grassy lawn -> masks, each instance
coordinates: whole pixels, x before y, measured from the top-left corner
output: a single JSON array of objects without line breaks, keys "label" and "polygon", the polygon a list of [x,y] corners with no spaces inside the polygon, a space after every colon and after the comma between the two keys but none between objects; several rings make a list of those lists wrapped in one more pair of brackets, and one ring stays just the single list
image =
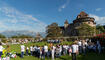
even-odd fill
[{"label": "grassy lawn", "polygon": [[[78,55],[77,58],[79,60],[105,60],[105,53],[100,54],[94,53],[88,53],[84,56],[82,55]],[[24,58],[20,58],[18,55],[17,58],[13,59],[13,58],[10,60],[41,60],[37,58],[38,57],[28,56],[24,56]],[[17,45],[10,45],[11,50],[16,51],[18,53],[20,53],[20,44],[15,44]],[[27,46],[36,45],[41,46],[49,43],[45,42],[39,42],[37,43],[29,43],[24,45]],[[66,55],[67,56],[62,56],[59,58],[54,59],[56,60],[72,60],[70,56]],[[63,43],[67,44],[71,44],[73,42],[63,42],[59,44],[65,44]],[[4,47],[6,47],[5,45]],[[47,58],[46,60],[48,60]],[[49,60],[51,60],[50,58]],[[55,43],[55,45],[56,45],[56,44]]]},{"label": "grassy lawn", "polygon": [[[10,45],[10,49],[16,51],[18,53],[20,53],[21,52],[20,47],[21,44],[13,44],[15,45]],[[31,45],[44,46],[45,44],[49,45],[49,43],[45,42],[39,42],[35,43],[28,43],[23,45],[30,47]],[[63,41],[65,42],[59,43],[62,44],[71,44],[73,42],[69,42]],[[56,45],[55,43],[54,45]],[[6,47],[5,45],[4,47]]]},{"label": "grassy lawn", "polygon": [[[105,60],[105,54],[100,54],[92,53],[88,53],[86,56],[80,55],[77,56],[77,60]],[[42,60],[32,56],[26,56],[23,58],[18,57],[15,59],[10,59],[13,60]],[[62,56],[59,58],[54,59],[56,60],[72,60],[70,56],[66,55],[67,56]],[[46,60],[48,60],[47,58]],[[50,58],[49,60],[51,60]]]}]

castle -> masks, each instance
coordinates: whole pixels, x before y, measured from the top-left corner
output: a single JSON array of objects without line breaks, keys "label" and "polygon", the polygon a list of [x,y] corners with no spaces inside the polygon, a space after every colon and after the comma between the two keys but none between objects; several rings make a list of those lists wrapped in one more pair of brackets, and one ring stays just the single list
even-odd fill
[{"label": "castle", "polygon": [[81,11],[79,15],[77,15],[77,17],[74,21],[73,19],[73,23],[68,24],[70,23],[66,20],[64,23],[64,26],[60,26],[60,27],[62,30],[63,35],[66,36],[78,36],[78,32],[77,27],[78,27],[82,24],[85,23],[92,27],[96,27],[95,19],[91,17],[89,17],[89,15],[83,11],[82,12]]}]

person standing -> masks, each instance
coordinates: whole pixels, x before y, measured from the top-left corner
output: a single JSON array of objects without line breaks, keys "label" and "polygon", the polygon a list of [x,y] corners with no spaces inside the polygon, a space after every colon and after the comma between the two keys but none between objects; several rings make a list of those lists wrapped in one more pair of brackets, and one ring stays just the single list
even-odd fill
[{"label": "person standing", "polygon": [[42,60],[42,59],[45,60],[45,53],[44,46],[42,46],[42,49],[41,52],[42,50],[41,59]]},{"label": "person standing", "polygon": [[60,50],[59,56],[61,56],[62,52],[62,46],[60,45],[59,44]]},{"label": "person standing", "polygon": [[59,55],[60,51],[60,48],[57,44],[56,49],[56,56],[57,58],[60,57],[60,53]]},{"label": "person standing", "polygon": [[33,46],[30,46],[30,51],[32,57],[33,54]]},{"label": "person standing", "polygon": [[78,41],[79,50],[79,54],[83,53],[82,52],[82,42],[80,41]]},{"label": "person standing", "polygon": [[46,44],[44,47],[45,56],[49,57],[48,56],[48,46]]},{"label": "person standing", "polygon": [[38,49],[38,46],[34,46],[35,51],[34,49],[35,53],[33,54],[36,56],[38,56],[38,51],[37,53]]},{"label": "person standing", "polygon": [[40,59],[42,55],[42,48],[44,47],[40,46]]},{"label": "person standing", "polygon": [[66,45],[63,45],[63,55],[66,55]]},{"label": "person standing", "polygon": [[51,55],[52,53],[52,60],[54,60],[55,52],[56,47],[54,46],[52,46]]},{"label": "person standing", "polygon": [[70,44],[69,49],[69,56],[71,56],[72,51],[71,46]]},{"label": "person standing", "polygon": [[99,41],[97,41],[97,46],[98,52],[100,55],[101,51],[101,45]]},{"label": "person standing", "polygon": [[75,43],[73,43],[72,47],[71,45],[72,51],[72,60],[76,60],[76,55],[78,52],[78,45]]},{"label": "person standing", "polygon": [[86,44],[84,39],[82,42],[82,45],[83,53],[85,56],[86,52]]},{"label": "person standing", "polygon": [[23,58],[24,57],[25,47],[22,43],[21,48],[21,58]]},{"label": "person standing", "polygon": [[8,44],[6,48],[7,52],[7,55],[11,54],[10,53],[10,46]]},{"label": "person standing", "polygon": [[26,47],[26,55],[29,56],[29,49],[30,48]]},{"label": "person standing", "polygon": [[1,43],[0,44],[0,57],[1,59],[2,52],[4,48],[3,47]]},{"label": "person standing", "polygon": [[40,46],[37,46],[37,57],[40,58]]},{"label": "person standing", "polygon": [[33,56],[35,56],[35,46],[33,44]]}]

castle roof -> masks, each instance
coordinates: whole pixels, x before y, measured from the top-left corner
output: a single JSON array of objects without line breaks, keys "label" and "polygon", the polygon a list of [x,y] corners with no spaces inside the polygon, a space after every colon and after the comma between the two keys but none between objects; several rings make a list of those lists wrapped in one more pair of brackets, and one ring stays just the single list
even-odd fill
[{"label": "castle roof", "polygon": [[83,11],[81,11],[79,15],[78,14],[77,18],[83,18],[88,17],[88,14]]},{"label": "castle roof", "polygon": [[89,15],[83,11],[81,11],[79,15]]},{"label": "castle roof", "polygon": [[89,15],[83,11],[81,11],[79,15],[77,17],[73,22],[73,23],[78,22],[91,21],[93,21],[93,23],[95,19],[91,17],[87,16]]}]

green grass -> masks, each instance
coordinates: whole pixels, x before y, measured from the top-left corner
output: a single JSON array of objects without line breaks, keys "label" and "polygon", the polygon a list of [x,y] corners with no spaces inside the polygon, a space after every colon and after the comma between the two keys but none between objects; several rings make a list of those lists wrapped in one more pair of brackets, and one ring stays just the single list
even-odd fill
[{"label": "green grass", "polygon": [[[105,53],[100,54],[94,53],[88,53],[84,56],[85,55],[78,55],[77,58],[79,60],[105,60]],[[18,55],[17,58],[13,59],[13,58],[10,60],[41,60],[37,58],[38,57],[28,56],[24,56],[24,58],[20,58]],[[15,44],[17,45],[10,45],[11,50],[16,51],[18,53],[22,52],[20,50],[20,44]],[[45,42],[39,42],[37,43],[33,43],[23,44],[26,46],[36,45],[41,46],[49,43]],[[59,58],[54,59],[56,60],[73,60],[70,58],[72,57],[67,55],[66,56],[62,56]],[[62,44],[71,44],[73,42],[61,42],[63,43],[59,43]],[[5,45],[4,47],[6,47]],[[46,60],[48,60],[47,58]],[[51,60],[50,58],[49,60]],[[55,45],[56,45],[56,44],[55,43]]]},{"label": "green grass", "polygon": [[96,53],[89,53],[85,56],[83,56],[82,55],[81,60],[105,60],[105,53],[98,54]]},{"label": "green grass", "polygon": [[[77,56],[77,60],[105,60],[105,54],[97,55],[99,54],[93,53],[89,53],[85,56],[79,55]],[[18,57],[15,59],[10,59],[13,60],[41,60],[36,57],[30,56],[26,56],[23,58]],[[66,56],[62,56],[59,58],[55,58],[55,60],[72,60],[72,57],[67,55]],[[48,60],[47,58],[46,60]],[[49,60],[51,60],[50,58]]]},{"label": "green grass", "polygon": [[[28,43],[23,45],[30,47],[31,45],[44,46],[45,44],[49,45],[48,44],[47,42],[39,42],[35,43]],[[10,49],[16,51],[18,53],[20,53],[20,45],[22,44],[13,44],[15,45],[10,45]],[[69,42],[64,41],[64,42],[59,43],[61,44],[71,44],[73,42]],[[4,46],[5,48],[7,47],[5,46]],[[56,45],[55,43],[54,45]]]},{"label": "green grass", "polygon": [[[10,45],[10,50],[13,51],[17,51],[15,52],[19,53],[21,52],[20,45],[22,44],[13,44],[15,45]],[[40,42],[36,43],[28,43],[23,45],[30,47],[31,45],[35,45],[42,46],[48,43],[46,42]],[[3,47],[6,48],[6,46]]]}]

